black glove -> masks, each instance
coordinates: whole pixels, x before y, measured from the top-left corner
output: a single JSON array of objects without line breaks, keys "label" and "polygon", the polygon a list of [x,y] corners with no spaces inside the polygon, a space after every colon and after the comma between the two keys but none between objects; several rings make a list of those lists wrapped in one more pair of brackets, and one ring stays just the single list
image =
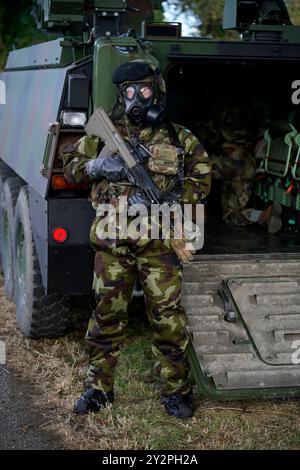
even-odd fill
[{"label": "black glove", "polygon": [[163,195],[163,203],[165,203],[169,205],[178,204],[180,201],[180,193],[175,191],[172,191]]},{"label": "black glove", "polygon": [[106,157],[105,156],[92,160],[86,163],[85,167],[85,171],[89,178],[93,180],[99,180],[105,178],[112,182],[118,182],[127,179],[129,182],[134,183],[134,180],[127,168],[122,158],[119,155]]},{"label": "black glove", "polygon": [[151,205],[151,204],[150,200],[146,198],[146,196],[140,191],[138,190],[128,198],[128,202],[129,206],[133,205],[134,204],[142,204],[147,207],[150,207]]},{"label": "black glove", "polygon": [[[146,207],[150,207],[151,206],[151,202],[149,200],[141,191],[137,190],[133,195],[128,198],[128,201],[129,205],[138,204],[142,204],[146,206]],[[164,195],[163,194],[163,198],[161,202],[162,204],[164,203],[168,205],[178,204],[179,202],[179,194],[176,192],[171,192]]]}]

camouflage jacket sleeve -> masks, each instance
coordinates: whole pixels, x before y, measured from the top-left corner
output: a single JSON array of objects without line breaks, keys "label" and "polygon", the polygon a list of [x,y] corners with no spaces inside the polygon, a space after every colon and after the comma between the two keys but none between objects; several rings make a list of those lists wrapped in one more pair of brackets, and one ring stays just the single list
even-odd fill
[{"label": "camouflage jacket sleeve", "polygon": [[184,180],[184,188],[182,202],[191,204],[198,203],[209,194],[211,185],[211,164],[207,153],[196,137],[187,129],[180,126],[176,126],[176,131],[177,129],[179,139],[185,151]]},{"label": "camouflage jacket sleeve", "polygon": [[84,171],[85,163],[90,160],[98,157],[99,151],[99,139],[86,136],[84,136],[70,148],[66,149],[63,154],[63,161],[64,175],[68,181],[76,183],[89,182],[87,175],[85,175]]}]

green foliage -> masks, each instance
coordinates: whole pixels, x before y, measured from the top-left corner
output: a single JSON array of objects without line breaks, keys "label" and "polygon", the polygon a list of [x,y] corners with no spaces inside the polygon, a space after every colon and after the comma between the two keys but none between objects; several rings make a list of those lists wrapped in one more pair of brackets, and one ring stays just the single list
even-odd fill
[{"label": "green foliage", "polygon": [[33,0],[1,0],[0,7],[0,69],[3,68],[6,61],[7,53],[14,48],[20,48],[45,40],[45,35],[44,35],[36,29],[34,18],[30,15],[34,2]]},{"label": "green foliage", "polygon": [[154,10],[154,20],[158,22],[163,22],[164,20],[163,11],[158,9]]},{"label": "green foliage", "polygon": [[224,31],[222,27],[222,22],[224,6],[224,0],[215,0],[212,2],[208,0],[184,0],[180,3],[182,3],[185,9],[191,9],[200,19],[202,24],[201,27],[201,33],[204,35],[209,35],[215,38],[223,38],[225,35]]},{"label": "green foliage", "polygon": [[[47,39],[47,37],[36,29],[34,20],[30,13],[36,0],[1,0],[0,5],[0,70],[4,66],[8,52],[13,48],[21,48]],[[233,38],[236,36],[234,32],[224,32],[222,28],[222,23],[223,11],[225,0],[168,0],[166,4],[178,5],[179,9],[191,12],[199,18],[201,23],[201,34],[221,39],[226,38]],[[292,21],[296,24],[300,25],[300,4],[299,0],[285,0],[289,10]],[[156,21],[163,21],[162,11],[156,10],[155,15]],[[162,1],[156,1],[157,7]]]},{"label": "green foliage", "polygon": [[300,25],[300,5],[299,0],[285,0],[290,14],[292,20],[295,25]]},{"label": "green foliage", "polygon": [[[231,38],[235,36],[234,32],[225,32],[222,27],[224,6],[226,0],[168,0],[167,4],[177,5],[183,11],[190,11],[194,13],[194,15],[198,16],[201,22],[201,34],[212,36],[217,39]],[[285,0],[289,10],[292,21],[296,24],[300,25],[300,4],[299,0]]]}]

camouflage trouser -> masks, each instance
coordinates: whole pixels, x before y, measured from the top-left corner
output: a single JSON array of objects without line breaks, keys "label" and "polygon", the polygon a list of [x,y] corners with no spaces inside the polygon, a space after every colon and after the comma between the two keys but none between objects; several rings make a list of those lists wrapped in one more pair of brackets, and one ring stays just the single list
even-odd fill
[{"label": "camouflage trouser", "polygon": [[249,219],[251,210],[247,207],[252,197],[253,191],[253,187],[252,183],[243,182],[239,181],[224,181],[222,185],[222,195],[221,200],[222,204],[223,220],[226,223],[238,226],[243,226],[248,225],[251,223]]},{"label": "camouflage trouser", "polygon": [[153,333],[153,341],[152,350],[159,365],[157,369],[164,382],[162,393],[169,394],[175,392],[185,393],[189,392],[188,379],[189,368],[186,356],[186,350],[189,340],[185,329],[187,318],[184,310],[180,303],[182,271],[178,259],[166,241],[154,240],[148,240],[147,244],[142,246],[113,248],[109,247],[104,251],[96,251],[95,264],[94,287],[98,304],[91,317],[86,338],[90,354],[90,365],[86,386],[96,388],[106,392],[113,389],[113,376],[121,346],[126,336],[124,329],[128,321],[127,310],[128,305],[137,273],[144,290],[147,313]]},{"label": "camouflage trouser", "polygon": [[222,205],[223,219],[226,223],[239,226],[247,225],[251,223],[249,219],[251,210],[248,206],[253,194],[253,184],[256,174],[256,163],[251,153],[241,145],[232,145],[226,144],[224,150],[224,156],[217,156],[213,155],[211,158],[213,167],[212,178],[223,180],[222,187]]}]

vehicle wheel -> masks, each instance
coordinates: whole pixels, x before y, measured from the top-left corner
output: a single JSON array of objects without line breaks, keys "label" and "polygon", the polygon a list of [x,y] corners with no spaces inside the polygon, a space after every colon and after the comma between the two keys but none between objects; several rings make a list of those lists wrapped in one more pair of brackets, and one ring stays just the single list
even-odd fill
[{"label": "vehicle wheel", "polygon": [[7,178],[15,176],[15,173],[2,161],[0,161],[0,191],[2,191],[4,183]]},{"label": "vehicle wheel", "polygon": [[0,230],[1,248],[2,268],[4,280],[4,288],[7,297],[12,300],[14,295],[14,275],[13,244],[14,211],[15,206],[20,189],[23,183],[19,177],[12,178],[7,178],[3,186],[3,190],[0,196]]},{"label": "vehicle wheel", "polygon": [[17,322],[21,330],[25,336],[33,338],[52,338],[61,336],[65,333],[69,312],[69,301],[68,297],[54,294],[45,296],[39,264],[33,240],[28,201],[28,187],[24,186],[21,190],[18,198],[15,210],[14,242],[15,276],[15,295]]},{"label": "vehicle wheel", "polygon": [[[0,195],[4,194],[3,193],[4,184],[6,179],[10,177],[13,177],[14,175],[13,171],[9,169],[9,168],[4,162],[0,161]],[[0,267],[2,272],[3,267],[2,266],[1,255],[2,247],[1,249],[2,240],[0,235]],[[0,225],[1,223],[1,212],[0,214]],[[1,203],[0,205],[0,213],[1,211]],[[0,227],[0,232],[1,230],[1,225]]]}]

